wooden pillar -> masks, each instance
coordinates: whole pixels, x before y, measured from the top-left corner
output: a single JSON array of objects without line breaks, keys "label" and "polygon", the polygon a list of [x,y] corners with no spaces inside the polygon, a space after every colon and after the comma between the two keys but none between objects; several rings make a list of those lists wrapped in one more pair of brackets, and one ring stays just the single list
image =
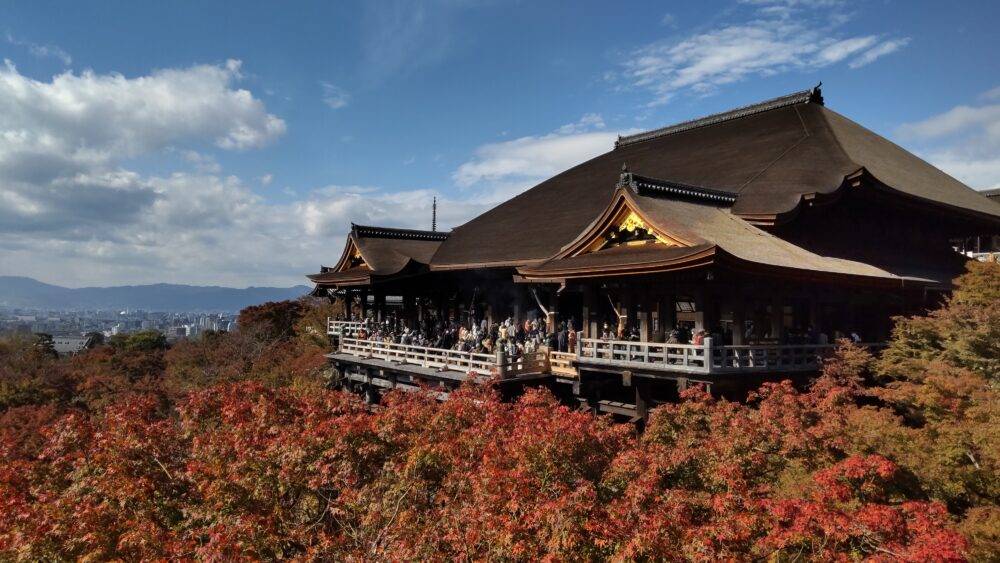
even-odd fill
[{"label": "wooden pillar", "polygon": [[770,317],[771,325],[769,335],[772,339],[780,339],[783,331],[783,320],[784,316],[782,300],[778,297],[772,297],[771,302],[771,312]]},{"label": "wooden pillar", "polygon": [[639,337],[641,342],[648,342],[652,340],[653,333],[651,323],[651,310],[654,308],[651,302],[648,286],[643,285],[639,294],[639,298],[636,307],[636,320]]},{"label": "wooden pillar", "polygon": [[746,306],[742,295],[737,294],[733,306],[733,345],[744,345],[745,341],[744,334],[745,334]]},{"label": "wooden pillar", "polygon": [[373,305],[375,313],[375,317],[378,322],[385,320],[385,292],[379,289],[374,289],[374,296]]},{"label": "wooden pillar", "polygon": [[624,339],[628,334],[621,334],[623,329],[630,330],[633,325],[635,317],[634,297],[630,289],[626,288],[623,292],[620,300],[617,305],[618,311],[618,323],[615,329],[616,337],[619,335]]},{"label": "wooden pillar", "polygon": [[706,305],[706,293],[703,287],[699,286],[695,291],[694,300],[695,298],[695,331],[707,329],[705,313]]},{"label": "wooden pillar", "polygon": [[648,418],[648,412],[652,404],[650,393],[650,385],[648,380],[644,378],[634,378],[632,382],[635,392],[635,405],[637,422],[642,425]]},{"label": "wooden pillar", "polygon": [[702,295],[704,314],[703,319],[704,325],[704,329],[708,333],[710,333],[720,326],[721,318],[721,308],[720,297],[716,289],[716,282],[708,280]]},{"label": "wooden pillar", "polygon": [[363,289],[359,291],[360,307],[360,312],[362,320],[366,319],[368,307],[367,303],[368,289]]},{"label": "wooden pillar", "polygon": [[546,307],[548,312],[545,315],[545,320],[546,332],[553,333],[557,331],[558,299],[558,294],[554,290],[545,292]]},{"label": "wooden pillar", "polygon": [[650,312],[644,309],[645,310],[637,311],[637,318],[640,341],[647,342],[651,341],[652,337],[651,317]]},{"label": "wooden pillar", "polygon": [[821,322],[821,316],[819,298],[820,292],[814,289],[809,292],[808,313],[808,325],[812,327],[817,334],[822,330],[820,326]]},{"label": "wooden pillar", "polygon": [[594,292],[593,288],[589,283],[583,286],[582,301],[582,309],[581,328],[584,338],[595,338],[596,335],[592,326],[592,321],[591,317],[594,312]]},{"label": "wooden pillar", "polygon": [[405,291],[402,297],[402,317],[405,325],[408,327],[412,326],[416,316],[415,311],[414,302],[415,300],[413,294]]},{"label": "wooden pillar", "polygon": [[661,311],[662,318],[660,322],[663,327],[664,334],[668,333],[676,328],[677,324],[676,300],[677,301],[676,293],[671,291],[662,302]]}]

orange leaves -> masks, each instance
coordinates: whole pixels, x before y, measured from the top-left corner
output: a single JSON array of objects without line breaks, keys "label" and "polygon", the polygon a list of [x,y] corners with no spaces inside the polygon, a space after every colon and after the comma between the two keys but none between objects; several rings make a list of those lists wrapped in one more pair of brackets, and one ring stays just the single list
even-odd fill
[{"label": "orange leaves", "polygon": [[[889,551],[911,557],[959,558],[965,545],[940,505],[910,501],[897,482],[903,475],[893,462],[878,456],[850,456],[837,460],[836,450],[824,450],[820,400],[781,384],[762,388],[754,406],[742,406],[695,393],[690,400],[658,410],[642,440],[628,427],[566,408],[545,392],[531,391],[515,403],[503,403],[486,388],[464,388],[443,404],[423,395],[391,394],[375,413],[356,398],[336,392],[274,388],[246,381],[193,392],[168,413],[151,397],[133,396],[92,418],[76,412],[55,418],[40,412],[33,440],[5,438],[0,476],[0,554],[27,557],[167,558],[478,559],[741,559],[800,554],[825,560],[852,553],[877,558]],[[788,471],[805,471],[811,484],[793,494],[776,488]]]}]

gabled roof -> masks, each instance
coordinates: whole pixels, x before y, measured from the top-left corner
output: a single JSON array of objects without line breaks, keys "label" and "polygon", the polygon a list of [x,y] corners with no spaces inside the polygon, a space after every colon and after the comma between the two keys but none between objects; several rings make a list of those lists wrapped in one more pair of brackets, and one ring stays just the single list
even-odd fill
[{"label": "gabled roof", "polygon": [[425,268],[442,242],[448,238],[448,233],[444,232],[367,226],[353,224],[339,262],[333,267],[322,266],[320,273],[307,276],[314,282],[321,285],[368,285],[373,277],[389,277],[400,273],[409,268]]},{"label": "gabled roof", "polygon": [[613,150],[561,173],[486,212],[453,231],[432,259],[431,269],[450,269],[483,266],[515,266],[537,264],[556,254],[560,248],[578,235],[605,208],[623,164],[650,177],[666,179],[662,183],[735,194],[731,214],[764,224],[791,218],[803,200],[834,193],[846,186],[846,179],[864,172],[883,188],[952,212],[1000,224],[1000,204],[989,199],[893,143],[825,107],[820,92],[814,89],[677,125],[622,138]]},{"label": "gabled roof", "polygon": [[[637,193],[631,185],[624,185],[617,189],[603,213],[555,256],[541,264],[519,268],[519,273],[527,279],[542,279],[603,276],[649,273],[691,268],[717,263],[808,274],[855,278],[882,283],[901,283],[904,278],[874,266],[860,262],[818,255],[775,236],[736,216],[728,206],[714,205],[708,202],[680,198],[675,195],[648,196]],[[632,246],[623,246],[588,252],[589,242],[597,237],[607,224],[607,218],[621,214],[622,208],[627,208],[657,233],[669,233],[670,240],[678,243],[664,244],[658,240]],[[933,282],[937,280],[918,279],[913,281]]]}]

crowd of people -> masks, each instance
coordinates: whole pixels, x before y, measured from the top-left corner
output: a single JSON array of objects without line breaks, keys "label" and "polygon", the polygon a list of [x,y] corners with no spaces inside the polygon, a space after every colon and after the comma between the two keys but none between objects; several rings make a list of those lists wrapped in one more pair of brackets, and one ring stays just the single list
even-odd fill
[{"label": "crowd of people", "polygon": [[356,338],[391,343],[486,354],[494,354],[502,351],[508,358],[515,358],[544,349],[564,352],[575,349],[576,335],[572,321],[562,323],[553,331],[548,330],[544,320],[537,318],[517,322],[510,318],[498,323],[488,323],[485,319],[466,323],[425,318],[422,322],[406,322],[394,314],[380,321],[370,316],[361,322],[361,326],[352,336]]},{"label": "crowd of people", "polygon": [[[493,354],[501,351],[508,357],[514,358],[543,349],[551,351],[570,352],[576,350],[578,335],[573,320],[560,322],[553,332],[548,329],[545,321],[537,317],[518,322],[510,318],[498,323],[488,323],[486,319],[465,323],[428,318],[418,322],[404,320],[394,314],[380,321],[370,316],[361,322],[361,326],[352,337],[390,343],[487,354]],[[731,324],[714,327],[710,330],[696,329],[679,322],[675,327],[664,334],[664,341],[669,344],[704,344],[706,338],[723,345],[732,345],[734,341]],[[806,329],[784,330],[775,338],[767,338],[778,344],[830,344],[831,338],[825,333],[810,326]],[[604,322],[598,337],[603,340],[641,341],[638,326],[619,321],[618,323]],[[856,331],[845,333],[836,331],[833,338],[847,338],[857,343],[862,340]],[[757,341],[752,325],[745,328],[743,342]]]}]

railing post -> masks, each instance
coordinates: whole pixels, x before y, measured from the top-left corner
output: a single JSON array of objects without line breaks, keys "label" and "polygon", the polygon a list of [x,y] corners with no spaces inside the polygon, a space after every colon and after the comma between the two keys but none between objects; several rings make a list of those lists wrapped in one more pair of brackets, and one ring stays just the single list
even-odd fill
[{"label": "railing post", "polygon": [[496,354],[496,358],[497,372],[499,377],[503,380],[505,373],[505,353],[502,345],[498,347]]},{"label": "railing post", "polygon": [[711,337],[705,337],[703,341],[704,367],[704,371],[707,373],[711,373],[713,369],[713,349],[712,351],[713,343]]}]

